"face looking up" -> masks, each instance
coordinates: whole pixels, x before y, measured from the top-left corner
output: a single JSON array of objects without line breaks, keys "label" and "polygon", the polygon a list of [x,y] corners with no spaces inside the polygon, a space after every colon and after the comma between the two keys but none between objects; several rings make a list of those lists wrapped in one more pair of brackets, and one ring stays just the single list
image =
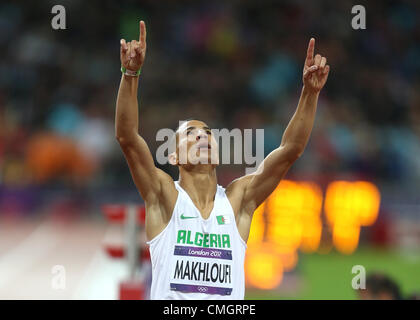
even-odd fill
[{"label": "face looking up", "polygon": [[183,123],[178,129],[176,133],[176,153],[171,155],[171,163],[179,165],[191,165],[206,164],[217,165],[219,164],[218,145],[209,127],[204,122],[197,120],[190,120]]}]

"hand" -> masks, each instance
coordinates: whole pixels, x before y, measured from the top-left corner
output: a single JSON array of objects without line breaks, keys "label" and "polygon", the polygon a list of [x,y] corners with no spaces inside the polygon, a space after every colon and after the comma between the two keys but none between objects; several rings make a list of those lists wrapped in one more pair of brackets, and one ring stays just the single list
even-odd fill
[{"label": "hand", "polygon": [[134,40],[130,42],[126,43],[125,39],[121,39],[120,44],[120,53],[121,65],[127,69],[133,71],[138,71],[142,66],[144,62],[146,53],[146,27],[144,21],[140,21],[140,30],[139,41]]},{"label": "hand", "polygon": [[303,81],[304,87],[314,92],[318,92],[322,89],[325,84],[327,80],[330,68],[329,65],[326,65],[327,59],[318,54],[313,58],[314,53],[315,39],[311,37],[308,47],[307,51],[307,55],[304,66],[303,73]]}]

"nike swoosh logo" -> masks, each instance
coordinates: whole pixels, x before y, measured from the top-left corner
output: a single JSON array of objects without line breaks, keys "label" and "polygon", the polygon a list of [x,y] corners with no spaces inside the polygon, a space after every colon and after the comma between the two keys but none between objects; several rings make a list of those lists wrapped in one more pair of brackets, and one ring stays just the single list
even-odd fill
[{"label": "nike swoosh logo", "polygon": [[180,217],[182,218],[180,219],[187,219],[198,218],[198,216],[184,216],[184,215],[183,213]]}]

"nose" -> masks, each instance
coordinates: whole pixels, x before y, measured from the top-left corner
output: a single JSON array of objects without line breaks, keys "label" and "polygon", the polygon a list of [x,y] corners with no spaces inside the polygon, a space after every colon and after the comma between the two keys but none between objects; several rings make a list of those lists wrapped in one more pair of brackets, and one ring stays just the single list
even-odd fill
[{"label": "nose", "polygon": [[207,133],[205,131],[201,130],[200,130],[197,135],[196,137],[196,141],[198,141],[204,138],[207,139],[208,139]]}]

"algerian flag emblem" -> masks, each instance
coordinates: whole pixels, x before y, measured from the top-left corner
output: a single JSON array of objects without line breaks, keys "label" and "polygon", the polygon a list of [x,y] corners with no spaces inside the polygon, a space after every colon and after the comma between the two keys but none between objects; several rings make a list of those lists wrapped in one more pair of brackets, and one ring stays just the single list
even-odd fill
[{"label": "algerian flag emblem", "polygon": [[231,220],[229,216],[227,215],[219,215],[217,216],[216,217],[217,221],[219,225],[230,224],[231,222]]}]

